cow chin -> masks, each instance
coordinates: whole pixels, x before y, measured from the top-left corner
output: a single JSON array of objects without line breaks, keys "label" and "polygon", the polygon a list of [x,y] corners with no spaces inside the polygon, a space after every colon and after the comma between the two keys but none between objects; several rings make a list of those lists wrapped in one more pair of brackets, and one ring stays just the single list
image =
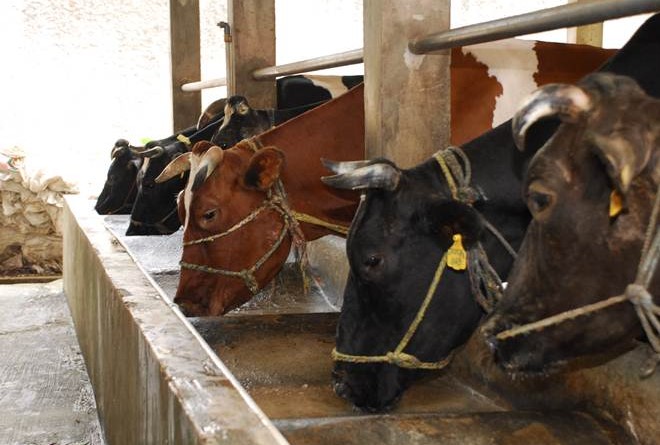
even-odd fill
[{"label": "cow chin", "polygon": [[[485,324],[482,331],[493,354],[495,363],[512,376],[550,375],[574,366],[579,367],[587,367],[599,364],[631,348],[635,333],[625,326],[635,325],[627,311],[608,314],[604,311],[594,317],[571,320],[536,331],[499,340],[494,335],[511,327],[514,323],[504,321],[495,317]],[[521,325],[525,323],[515,323],[515,325]]]},{"label": "cow chin", "polygon": [[333,388],[336,394],[352,403],[356,410],[371,413],[389,411],[395,407],[409,383],[413,379],[412,375],[415,371],[404,370],[394,365],[386,364],[351,364],[338,362],[332,372],[333,382]]},{"label": "cow chin", "polygon": [[189,317],[214,316],[222,315],[246,302],[252,296],[241,280],[235,279],[218,280],[215,276],[203,273],[183,270],[181,276],[174,301],[179,307],[183,314]]}]

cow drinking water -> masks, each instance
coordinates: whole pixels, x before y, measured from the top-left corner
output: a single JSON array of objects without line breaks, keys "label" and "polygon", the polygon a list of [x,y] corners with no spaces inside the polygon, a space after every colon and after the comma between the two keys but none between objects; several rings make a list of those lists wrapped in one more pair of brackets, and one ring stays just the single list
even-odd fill
[{"label": "cow drinking water", "polygon": [[142,159],[131,151],[130,146],[128,141],[124,139],[118,139],[111,152],[111,162],[103,188],[97,200],[95,207],[96,212],[101,215],[120,214],[129,214],[133,206],[137,194],[136,178],[142,163]]},{"label": "cow drinking water", "polygon": [[[522,173],[534,153],[551,135],[557,123],[543,120],[528,130],[526,152],[519,152],[515,145],[509,121],[462,147],[465,158],[442,150],[438,155],[411,169],[402,170],[386,160],[375,160],[366,165],[336,166],[342,174],[326,181],[336,187],[365,190],[365,199],[352,225],[347,244],[350,270],[337,332],[334,377],[335,391],[361,409],[377,411],[393,406],[406,388],[422,372],[413,368],[441,368],[451,352],[470,336],[483,313],[480,295],[486,286],[470,279],[470,258],[479,259],[478,243],[481,243],[491,265],[500,277],[506,277],[512,263],[512,256],[487,226],[495,226],[513,247],[517,248],[522,240],[530,215],[520,196]],[[660,51],[660,15],[647,21],[633,37],[602,69],[632,75],[652,94],[660,97],[660,83],[656,74],[660,69],[660,60],[656,58],[651,62],[648,55]],[[454,244],[454,235],[460,235],[467,258],[468,271],[440,268],[445,254]],[[445,155],[455,158],[453,167],[440,165],[439,157],[446,164]],[[442,274],[436,286],[434,277],[440,269]],[[436,290],[427,303],[426,297],[431,290]],[[450,188],[448,177],[456,184]],[[574,73],[575,79],[586,73]]]},{"label": "cow drinking water", "polygon": [[524,151],[526,131],[538,120],[550,116],[558,116],[562,124],[554,136],[533,158],[526,173],[523,189],[527,205],[533,217],[512,270],[505,296],[484,328],[499,364],[508,371],[519,373],[546,373],[577,357],[623,350],[642,332],[642,324],[647,324],[646,334],[660,355],[660,306],[652,305],[660,303],[660,276],[655,271],[660,249],[657,215],[660,204],[660,100],[648,97],[632,78],[601,73],[587,77],[576,86],[552,85],[536,91],[516,115],[513,123],[517,146]]}]

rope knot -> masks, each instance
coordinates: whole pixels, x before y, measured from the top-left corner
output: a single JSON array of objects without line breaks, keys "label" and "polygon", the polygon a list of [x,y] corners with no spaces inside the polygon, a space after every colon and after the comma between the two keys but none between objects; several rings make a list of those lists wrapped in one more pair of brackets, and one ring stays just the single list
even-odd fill
[{"label": "rope knot", "polygon": [[633,283],[628,285],[625,290],[625,294],[628,299],[635,305],[650,309],[654,306],[653,300],[651,295],[647,289],[642,285]]}]

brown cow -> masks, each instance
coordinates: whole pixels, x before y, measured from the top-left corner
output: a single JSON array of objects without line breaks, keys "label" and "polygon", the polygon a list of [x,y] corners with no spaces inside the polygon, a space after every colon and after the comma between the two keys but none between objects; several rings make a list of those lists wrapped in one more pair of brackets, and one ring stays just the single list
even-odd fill
[{"label": "brown cow", "polygon": [[[189,157],[176,160],[166,168],[160,180],[175,176],[189,165],[191,178],[179,201],[180,216],[184,222],[184,245],[181,275],[175,300],[187,315],[220,315],[248,300],[257,290],[269,282],[280,269],[287,258],[293,239],[312,240],[341,229],[304,221],[304,214],[317,218],[330,225],[349,226],[358,201],[356,193],[336,190],[322,184],[319,178],[327,173],[318,159],[324,157],[338,157],[344,160],[360,158],[364,152],[363,88],[359,86],[342,96],[265,133],[225,150],[207,143],[198,143]],[[280,181],[283,191],[277,188]]]},{"label": "brown cow", "polygon": [[[202,143],[193,154],[181,159],[161,176],[161,180],[174,176],[189,166],[193,172],[179,207],[181,218],[191,209],[191,217],[184,227],[184,239],[188,242],[222,232],[251,213],[260,207],[266,192],[263,186],[248,186],[244,176],[253,157],[256,166],[265,165],[281,171],[281,177],[293,210],[321,217],[335,223],[349,225],[355,208],[357,195],[330,189],[320,183],[319,178],[327,173],[318,160],[323,157],[339,160],[362,159],[364,155],[363,142],[363,122],[354,119],[363,119],[362,88],[353,90],[347,98],[337,100],[343,105],[332,105],[304,115],[262,135],[257,140],[261,146],[276,146],[286,154],[286,163],[270,150],[263,160],[256,160],[263,155],[250,153],[242,143],[230,154],[220,155],[217,149],[203,156],[209,146]],[[519,95],[531,92],[539,82],[559,81],[572,82],[601,65],[614,51],[584,46],[513,40],[496,43],[452,49],[452,143],[458,144],[476,136],[507,119],[515,110],[511,104],[519,101]],[[249,288],[257,289],[266,284],[283,265],[291,240],[283,235],[282,219],[278,211],[263,212],[231,236],[223,236],[222,242],[189,244],[184,247],[182,274],[175,299],[189,315],[219,315],[243,303],[252,296]],[[230,276],[227,271],[241,271],[263,258],[281,236],[281,244],[254,273]],[[333,231],[308,223],[301,223],[305,240],[315,239]],[[222,214],[227,218],[212,227],[204,221],[218,217],[207,212],[214,208],[222,208]],[[337,196],[342,196],[341,207],[329,212],[325,205],[337,205]],[[218,168],[228,173],[217,174],[211,181],[211,171]],[[201,162],[205,171],[193,182]],[[331,106],[344,111],[326,115]]]},{"label": "brown cow", "polygon": [[[658,206],[660,126],[660,100],[649,97],[628,77],[600,73],[589,76],[577,86],[551,85],[537,90],[514,118],[513,128],[519,149],[524,149],[525,132],[540,118],[558,116],[563,122],[554,136],[534,157],[530,163],[523,186],[528,208],[533,216],[510,276],[505,296],[484,327],[499,365],[512,372],[547,372],[572,359],[583,356],[624,350],[641,332],[640,318],[660,332],[660,308],[652,306],[652,298],[660,301],[660,276],[654,274],[656,265],[648,266],[642,286],[628,286],[633,282],[641,283],[638,271],[643,251],[655,237],[649,252],[656,261],[660,251],[657,220],[652,217],[652,209]],[[656,349],[660,344],[652,329],[645,331]]]}]

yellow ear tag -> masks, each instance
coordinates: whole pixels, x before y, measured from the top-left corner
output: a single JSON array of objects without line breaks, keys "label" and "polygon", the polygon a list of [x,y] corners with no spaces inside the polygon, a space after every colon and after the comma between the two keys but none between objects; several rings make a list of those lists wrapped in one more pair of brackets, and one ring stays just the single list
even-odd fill
[{"label": "yellow ear tag", "polygon": [[609,216],[614,217],[618,215],[623,209],[623,205],[622,198],[619,192],[615,188],[610,195]]},{"label": "yellow ear tag", "polygon": [[189,146],[191,145],[191,142],[189,138],[182,134],[178,134],[176,138],[177,140]]},{"label": "yellow ear tag", "polygon": [[447,252],[447,266],[455,270],[465,270],[467,267],[467,254],[462,244],[462,237],[459,233],[452,236],[454,242]]}]

